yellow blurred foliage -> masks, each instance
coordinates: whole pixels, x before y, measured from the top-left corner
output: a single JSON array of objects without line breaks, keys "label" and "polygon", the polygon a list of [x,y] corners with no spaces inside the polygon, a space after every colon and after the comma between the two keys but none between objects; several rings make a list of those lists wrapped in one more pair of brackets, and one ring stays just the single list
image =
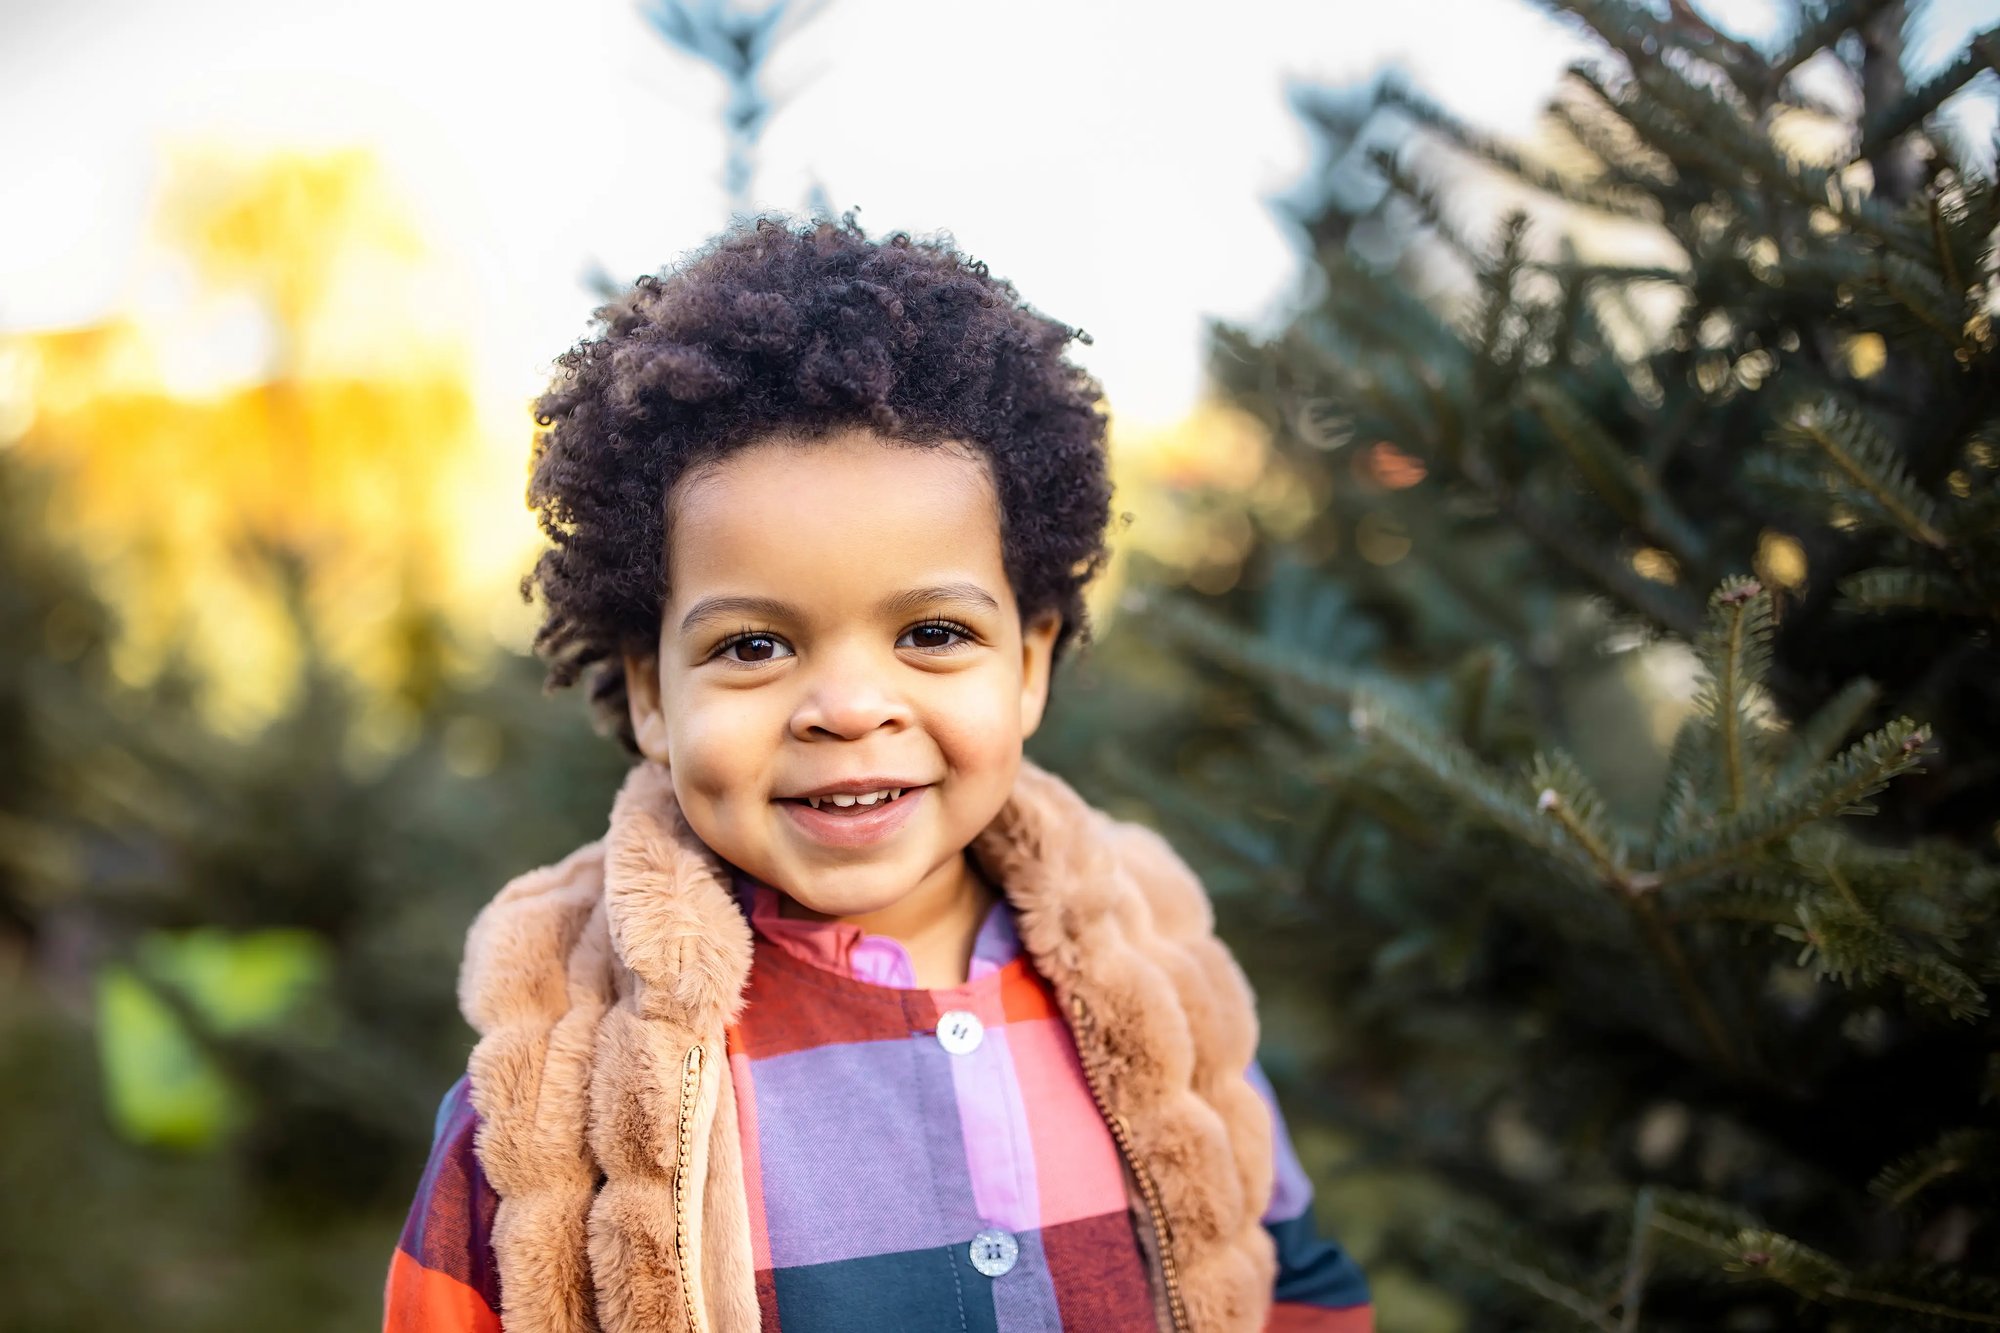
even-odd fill
[{"label": "yellow blurred foliage", "polygon": [[[154,242],[126,307],[95,326],[14,337],[0,351],[11,370],[13,447],[56,477],[51,527],[83,551],[121,624],[112,664],[126,681],[145,682],[177,654],[194,669],[211,722],[232,733],[256,728],[283,707],[296,685],[304,646],[286,609],[281,557],[299,568],[306,621],[333,659],[378,694],[406,691],[439,666],[445,638],[418,629],[437,613],[463,614],[492,592],[493,571],[470,568],[460,552],[494,547],[467,535],[521,508],[519,476],[482,447],[469,355],[453,329],[466,323],[374,160],[362,152],[241,158],[210,150],[176,155],[157,206]],[[515,458],[526,458],[526,413]]]},{"label": "yellow blurred foliage", "polygon": [[[286,567],[298,569],[304,622],[328,655],[367,690],[354,742],[371,753],[390,753],[410,740],[426,679],[478,659],[452,659],[440,623],[487,641],[517,639],[523,611],[511,590],[538,540],[521,498],[531,425],[524,404],[479,404],[466,338],[474,313],[452,290],[374,159],[362,152],[244,156],[208,147],[175,153],[156,207],[152,240],[123,307],[99,324],[0,339],[0,440],[54,475],[52,527],[88,557],[101,594],[120,618],[112,665],[125,681],[141,685],[178,660],[192,669],[210,723],[235,735],[260,728],[294,697],[307,647],[287,606]],[[1249,415],[1212,401],[1166,429],[1112,428],[1113,508],[1136,519],[1113,533],[1114,561],[1091,595],[1099,616],[1110,615],[1131,554],[1142,551],[1206,592],[1233,586],[1258,524],[1281,536],[1305,522],[1319,501],[1272,457],[1264,427]],[[461,736],[455,760],[470,769],[483,762],[478,737]]]},{"label": "yellow blurred foliage", "polygon": [[1109,448],[1114,491],[1113,512],[1133,516],[1129,528],[1114,523],[1111,539],[1113,560],[1088,595],[1093,614],[1107,619],[1113,613],[1133,554],[1142,554],[1178,573],[1201,592],[1219,593],[1234,585],[1259,524],[1282,537],[1302,525],[1318,503],[1273,454],[1265,427],[1251,415],[1212,399],[1199,405],[1185,418],[1164,428],[1125,429],[1113,418]]}]

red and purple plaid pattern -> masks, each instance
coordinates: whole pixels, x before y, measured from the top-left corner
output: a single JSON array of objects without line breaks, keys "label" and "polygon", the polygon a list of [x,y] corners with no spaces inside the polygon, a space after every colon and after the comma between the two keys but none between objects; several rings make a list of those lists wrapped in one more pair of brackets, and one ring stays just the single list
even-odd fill
[{"label": "red and purple plaid pattern", "polygon": [[[1016,1331],[1151,1328],[1150,1282],[1128,1209],[1117,1150],[1088,1090],[1074,1045],[1046,986],[1021,949],[1009,906],[997,903],[980,931],[965,986],[921,990],[901,944],[847,925],[782,919],[774,889],[740,877],[736,887],[757,939],[744,1016],[726,1035],[741,1134],[763,1328],[793,1333],[911,1328]],[[489,1246],[493,1199],[471,1152],[475,1120],[461,1081],[445,1099],[435,1150],[389,1275],[387,1333],[497,1330],[499,1305]],[[1366,1333],[1374,1324],[1366,1280],[1351,1256],[1313,1228],[1312,1193],[1260,1068],[1250,1076],[1273,1110],[1277,1180],[1264,1221],[1280,1252],[1272,1333]],[[989,1242],[975,1260],[974,1237]]]}]

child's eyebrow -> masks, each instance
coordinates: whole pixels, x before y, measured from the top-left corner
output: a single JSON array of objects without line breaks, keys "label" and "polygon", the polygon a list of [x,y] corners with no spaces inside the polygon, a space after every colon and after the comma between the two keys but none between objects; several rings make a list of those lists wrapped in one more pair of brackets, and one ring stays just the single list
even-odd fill
[{"label": "child's eyebrow", "polygon": [[[778,599],[744,595],[716,595],[699,600],[682,620],[679,632],[684,635],[711,621],[732,617],[752,616],[775,620],[804,618],[798,609]],[[907,590],[887,596],[878,605],[878,613],[885,615],[906,613],[924,606],[952,602],[968,604],[990,613],[996,613],[1001,609],[996,599],[976,583],[962,581]]]}]

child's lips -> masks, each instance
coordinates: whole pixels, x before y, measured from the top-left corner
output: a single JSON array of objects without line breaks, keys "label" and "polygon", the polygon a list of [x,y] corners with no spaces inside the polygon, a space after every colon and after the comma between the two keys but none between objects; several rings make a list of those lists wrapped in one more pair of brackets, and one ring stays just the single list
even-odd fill
[{"label": "child's lips", "polygon": [[905,788],[897,798],[867,806],[839,807],[824,799],[818,809],[802,798],[781,798],[778,802],[797,827],[815,842],[834,847],[860,847],[886,840],[910,818],[929,790],[927,786]]}]

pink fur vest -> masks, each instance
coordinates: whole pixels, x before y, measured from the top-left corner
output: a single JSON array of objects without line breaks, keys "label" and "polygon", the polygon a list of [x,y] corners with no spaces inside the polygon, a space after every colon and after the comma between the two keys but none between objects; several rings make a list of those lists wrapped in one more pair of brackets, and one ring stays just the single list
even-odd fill
[{"label": "pink fur vest", "polygon": [[[507,884],[470,928],[460,984],[461,1007],[480,1038],[470,1058],[471,1096],[481,1119],[476,1152],[500,1200],[493,1235],[508,1333],[753,1333],[759,1322],[739,1137],[723,1034],[741,1006],[752,959],[752,932],[730,893],[729,869],[696,838],[679,811],[665,768],[642,761],[622,785],[605,838]],[[1060,779],[1025,760],[1010,799],[970,850],[1017,910],[1022,946],[1057,995],[1127,1167],[1128,1194],[1152,1268],[1161,1329],[1248,1333],[1262,1328],[1273,1297],[1276,1255],[1260,1219],[1273,1183],[1269,1112],[1245,1076],[1257,1040],[1254,1001],[1244,974],[1214,934],[1211,908],[1196,878],[1157,833],[1096,811]]]}]

